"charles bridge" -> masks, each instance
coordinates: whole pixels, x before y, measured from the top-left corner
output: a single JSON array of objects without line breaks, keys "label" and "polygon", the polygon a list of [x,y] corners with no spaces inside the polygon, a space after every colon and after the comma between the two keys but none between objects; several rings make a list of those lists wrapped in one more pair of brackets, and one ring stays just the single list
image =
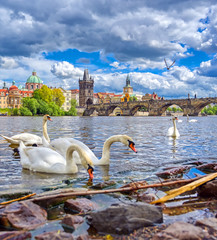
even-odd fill
[{"label": "charles bridge", "polygon": [[87,106],[83,113],[83,116],[90,116],[95,110],[98,114],[98,116],[108,116],[113,112],[115,108],[119,107],[121,110],[121,115],[124,116],[132,116],[140,109],[144,107],[146,108],[149,113],[149,116],[161,116],[165,114],[166,109],[172,105],[176,105],[180,107],[183,111],[183,115],[185,116],[189,115],[190,116],[198,116],[203,108],[208,105],[212,103],[217,103],[217,99],[216,97],[214,98],[190,98],[184,99],[156,100],[150,99],[152,100],[138,101],[123,102],[111,103],[91,104],[87,105]]}]

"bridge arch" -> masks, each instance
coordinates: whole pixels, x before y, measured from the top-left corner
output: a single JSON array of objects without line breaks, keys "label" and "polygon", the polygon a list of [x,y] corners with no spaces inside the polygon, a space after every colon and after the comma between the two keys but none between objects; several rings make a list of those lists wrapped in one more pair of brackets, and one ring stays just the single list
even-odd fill
[{"label": "bridge arch", "polygon": [[134,116],[136,112],[140,109],[145,107],[147,110],[148,111],[149,106],[148,102],[147,104],[143,103],[144,104],[139,103],[138,104],[131,108],[130,113],[131,116]]},{"label": "bridge arch", "polygon": [[165,114],[166,114],[166,110],[173,105],[175,105],[179,107],[182,111],[184,111],[183,106],[181,104],[179,105],[176,103],[170,102],[172,103],[168,103],[162,106],[160,110],[161,114],[161,116]]},{"label": "bridge arch", "polygon": [[106,115],[108,116],[113,113],[116,108],[120,108],[121,114],[123,112],[119,105],[111,105],[113,106],[109,106],[106,111]]},{"label": "bridge arch", "polygon": [[216,101],[212,101],[214,102],[209,102],[201,104],[196,107],[195,108],[195,115],[198,115],[196,116],[200,115],[200,114],[202,110],[203,109],[207,106],[213,103],[216,103]]}]

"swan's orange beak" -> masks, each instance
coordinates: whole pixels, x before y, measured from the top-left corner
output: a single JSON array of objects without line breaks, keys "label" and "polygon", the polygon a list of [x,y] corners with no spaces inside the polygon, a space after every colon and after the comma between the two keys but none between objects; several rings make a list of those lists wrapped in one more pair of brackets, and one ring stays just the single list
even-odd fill
[{"label": "swan's orange beak", "polygon": [[131,148],[136,154],[137,152],[137,151],[135,147],[135,144],[134,143],[130,141],[129,144],[129,148]]},{"label": "swan's orange beak", "polygon": [[88,168],[87,171],[89,175],[89,179],[93,180],[92,179],[94,178],[93,173],[94,169],[88,164]]},{"label": "swan's orange beak", "polygon": [[50,116],[47,116],[47,118],[49,121],[53,121],[52,120]]}]

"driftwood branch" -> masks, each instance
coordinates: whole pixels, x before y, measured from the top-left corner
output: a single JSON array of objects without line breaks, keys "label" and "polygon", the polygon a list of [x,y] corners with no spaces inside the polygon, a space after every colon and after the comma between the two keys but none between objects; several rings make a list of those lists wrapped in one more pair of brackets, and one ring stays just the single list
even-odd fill
[{"label": "driftwood branch", "polygon": [[55,193],[52,194],[52,192],[48,195],[36,196],[30,200],[36,203],[40,204],[41,202],[45,203],[46,201],[46,205],[49,205],[52,201],[52,205],[54,202],[59,203],[57,202],[62,202],[70,198],[78,196],[83,196],[97,194],[104,194],[120,192],[127,192],[150,188],[155,188],[169,186],[180,184],[185,184],[190,183],[198,179],[202,178],[202,176],[193,179],[189,179],[179,180],[168,182],[170,181],[165,181],[160,183],[148,184],[145,182],[134,182],[120,188],[115,189],[99,190],[90,190],[80,191],[68,190],[70,189],[61,192]]},{"label": "driftwood branch", "polygon": [[166,196],[163,197],[159,199],[152,202],[151,203],[151,204],[162,203],[163,203],[167,201],[172,198],[173,198],[185,192],[190,191],[203,184],[217,177],[217,173],[212,173],[214,174],[211,174],[204,176],[200,179],[196,180],[195,181],[188,184],[179,188],[168,191]]},{"label": "driftwood branch", "polygon": [[4,202],[1,202],[0,205],[6,205],[13,202],[17,201],[24,200],[33,196],[37,194],[35,193],[31,194],[30,194],[19,198]]}]

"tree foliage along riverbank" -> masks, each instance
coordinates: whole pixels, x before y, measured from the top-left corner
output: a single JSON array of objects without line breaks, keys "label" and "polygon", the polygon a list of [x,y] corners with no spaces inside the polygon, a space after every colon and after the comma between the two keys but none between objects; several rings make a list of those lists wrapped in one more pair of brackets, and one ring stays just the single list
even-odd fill
[{"label": "tree foliage along riverbank", "polygon": [[208,115],[217,115],[217,105],[214,105],[213,108],[210,104],[209,106],[205,108],[201,111],[202,115],[204,113]]},{"label": "tree foliage along riverbank", "polygon": [[7,109],[8,115],[12,115],[17,116],[19,115],[24,116],[28,116],[41,115],[48,114],[52,116],[75,116],[77,115],[76,106],[76,100],[74,99],[71,100],[71,106],[69,110],[70,111],[64,111],[61,107],[65,100],[65,98],[63,95],[62,91],[59,89],[51,89],[49,88],[45,85],[43,85],[41,89],[34,90],[33,97],[27,97],[22,99],[22,106],[18,109]]}]

